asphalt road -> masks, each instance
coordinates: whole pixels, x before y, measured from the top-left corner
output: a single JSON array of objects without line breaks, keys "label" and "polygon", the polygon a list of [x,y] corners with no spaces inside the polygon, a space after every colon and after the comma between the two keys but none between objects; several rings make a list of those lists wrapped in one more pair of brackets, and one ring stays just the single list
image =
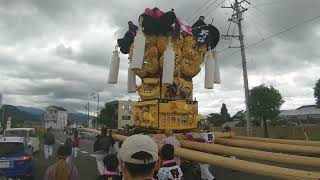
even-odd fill
[{"label": "asphalt road", "polygon": [[[93,151],[93,141],[85,140],[80,140],[80,149],[78,153],[78,157],[76,158],[75,163],[78,169],[80,174],[81,180],[95,180],[98,175],[98,172],[94,154]],[[257,180],[255,179],[264,180],[270,180],[275,178],[266,177],[250,174],[239,172],[235,172],[228,169],[224,169],[219,167],[211,167],[211,171],[214,176],[219,180],[235,180],[233,179],[242,180]],[[35,180],[42,180],[46,169],[56,161],[56,158],[52,158],[51,160],[44,160],[44,156],[43,151],[39,151],[41,152],[36,153],[34,157],[35,163]],[[54,147],[54,154],[58,146],[63,143],[65,139],[65,135],[60,133],[56,133],[56,143]],[[288,166],[296,169],[301,169],[313,171],[320,171],[320,169],[316,169],[303,167],[296,167]],[[262,162],[266,164],[277,165],[281,165],[273,163]]]}]

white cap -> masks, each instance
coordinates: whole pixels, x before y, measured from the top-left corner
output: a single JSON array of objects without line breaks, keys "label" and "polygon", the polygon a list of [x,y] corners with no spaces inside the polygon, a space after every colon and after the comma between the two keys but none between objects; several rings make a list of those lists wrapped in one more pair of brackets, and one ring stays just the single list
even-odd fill
[{"label": "white cap", "polygon": [[[156,143],[148,136],[144,135],[133,135],[127,138],[126,138],[121,147],[119,153],[119,157],[122,161],[135,164],[147,164],[158,161],[158,147]],[[133,155],[138,152],[142,152],[141,151],[148,153],[152,156],[152,160],[151,158],[147,163],[143,160],[132,158],[132,154]]]}]

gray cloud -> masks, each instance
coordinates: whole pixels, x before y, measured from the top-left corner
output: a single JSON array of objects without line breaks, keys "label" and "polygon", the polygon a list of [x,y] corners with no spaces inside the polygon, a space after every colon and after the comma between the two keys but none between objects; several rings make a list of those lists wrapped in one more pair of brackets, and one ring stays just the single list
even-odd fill
[{"label": "gray cloud", "polygon": [[[138,17],[146,7],[152,7],[156,6],[164,10],[175,9],[176,14],[186,20],[191,21],[199,16],[209,13],[206,19],[209,23],[214,16],[214,23],[223,35],[227,32],[228,24],[227,19],[232,11],[218,8],[214,11],[210,8],[204,12],[198,12],[193,17],[189,16],[204,2],[192,1],[148,1],[144,0],[132,1],[125,0],[117,1],[113,0],[107,1],[94,0],[90,1],[38,0],[23,1],[17,0],[2,0],[0,4],[0,78],[1,90],[6,89],[5,103],[20,105],[30,105],[38,107],[42,107],[52,104],[61,105],[71,110],[82,110],[88,99],[88,92],[96,90],[100,90],[102,103],[116,99],[138,99],[137,94],[126,94],[126,83],[128,62],[125,56],[121,55],[121,66],[118,85],[111,85],[106,83],[111,54],[117,38],[121,37],[126,30],[128,20],[133,20],[136,24]],[[249,48],[247,52],[249,83],[250,87],[264,83],[278,88],[287,101],[282,107],[286,109],[295,108],[301,105],[314,103],[312,87],[320,75],[320,53],[317,49],[320,45],[319,20],[303,24],[288,32]],[[267,6],[259,6],[269,1],[262,0],[258,2],[251,2],[258,8],[251,8],[244,15],[244,25],[245,41],[247,45],[272,35],[318,14],[319,1],[311,0],[307,3],[296,0],[283,0]],[[225,50],[217,55],[221,66],[222,85],[216,85],[215,90],[205,90],[203,86],[204,72],[202,71],[194,80],[195,89],[194,94],[198,101],[201,113],[219,112],[222,103],[226,103],[230,112],[233,113],[244,108],[244,96],[240,52],[230,56],[236,49],[224,49],[229,46],[229,41],[223,39],[217,47],[218,51]],[[231,45],[238,45],[235,40]],[[227,1],[222,5],[229,5]]]}]

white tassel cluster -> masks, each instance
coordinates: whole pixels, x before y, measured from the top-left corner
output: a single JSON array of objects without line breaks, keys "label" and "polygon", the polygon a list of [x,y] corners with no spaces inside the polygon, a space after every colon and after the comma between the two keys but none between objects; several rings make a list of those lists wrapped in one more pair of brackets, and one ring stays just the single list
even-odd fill
[{"label": "white tassel cluster", "polygon": [[205,82],[204,87],[207,89],[213,89],[214,87],[214,83],[218,84],[221,83],[220,75],[220,71],[218,61],[215,56],[213,51],[210,50],[206,53],[205,57],[204,62],[205,60]]},{"label": "white tassel cluster", "polygon": [[215,65],[214,78],[214,83],[219,84],[221,83],[220,74],[220,70],[218,60],[215,55],[214,57],[215,61]]},{"label": "white tassel cluster", "polygon": [[132,59],[130,66],[130,68],[134,70],[135,69],[141,69],[143,65],[144,56],[145,48],[145,41],[146,39],[141,29],[139,29],[134,39],[134,42],[133,47],[134,45]]},{"label": "white tassel cluster", "polygon": [[120,61],[119,52],[116,47],[114,52],[113,50],[113,54],[110,66],[108,78],[108,83],[117,83],[119,70]]},{"label": "white tassel cluster", "polygon": [[169,39],[168,43],[164,52],[163,68],[162,79],[162,84],[173,84],[174,75],[175,59],[175,53],[172,46],[171,40],[170,36]]},{"label": "white tassel cluster", "polygon": [[128,93],[132,93],[136,92],[137,88],[136,83],[136,76],[135,74],[131,68],[128,68],[127,87],[127,91]]}]

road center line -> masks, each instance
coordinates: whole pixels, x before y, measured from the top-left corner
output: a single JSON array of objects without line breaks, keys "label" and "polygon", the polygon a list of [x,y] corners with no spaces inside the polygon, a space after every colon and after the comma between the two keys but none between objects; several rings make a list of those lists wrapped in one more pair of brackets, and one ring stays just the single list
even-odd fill
[{"label": "road center line", "polygon": [[96,158],[96,155],[94,154],[90,154],[90,156]]}]

